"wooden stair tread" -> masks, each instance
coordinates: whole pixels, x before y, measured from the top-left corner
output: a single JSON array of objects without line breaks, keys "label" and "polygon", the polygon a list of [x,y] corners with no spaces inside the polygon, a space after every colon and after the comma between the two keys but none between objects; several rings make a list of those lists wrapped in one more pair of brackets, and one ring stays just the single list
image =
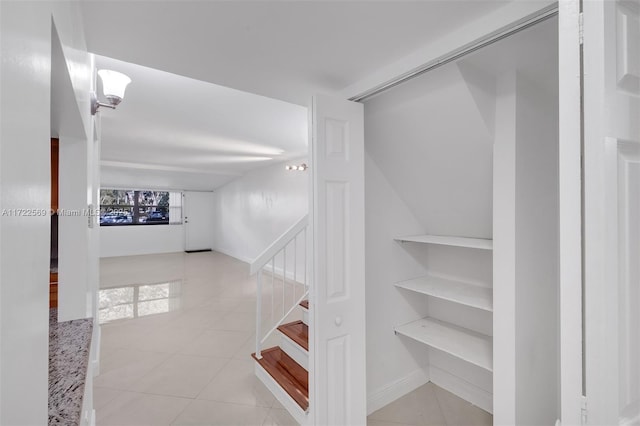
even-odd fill
[{"label": "wooden stair tread", "polygon": [[279,331],[299,345],[307,351],[308,351],[308,326],[302,321],[300,320],[289,323],[281,325],[278,328]]},{"label": "wooden stair tread", "polygon": [[303,300],[299,305],[305,309],[309,310],[309,301],[307,300]]},{"label": "wooden stair tread", "polygon": [[309,405],[308,386],[308,372],[290,357],[279,347],[273,347],[262,351],[262,359],[257,359],[255,352],[252,356],[264,369],[294,400],[304,411],[307,411]]}]

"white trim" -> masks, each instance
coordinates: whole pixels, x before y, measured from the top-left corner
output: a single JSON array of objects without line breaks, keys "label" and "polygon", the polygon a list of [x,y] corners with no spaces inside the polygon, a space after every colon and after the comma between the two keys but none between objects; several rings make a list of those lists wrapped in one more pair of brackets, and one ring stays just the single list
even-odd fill
[{"label": "white trim", "polygon": [[470,383],[461,378],[430,364],[429,370],[431,382],[440,387],[454,394],[480,408],[490,413],[493,413],[493,394]]},{"label": "white trim", "polygon": [[367,416],[420,387],[429,382],[430,380],[428,372],[426,368],[421,368],[414,371],[404,377],[394,381],[372,392],[368,392],[367,403]]},{"label": "white trim", "polygon": [[560,333],[560,394],[561,420],[563,424],[572,425],[581,423],[582,371],[582,256],[581,144],[581,108],[579,27],[580,6],[578,0],[561,0],[559,4],[559,112],[560,116],[559,143],[559,261]]},{"label": "white trim", "polygon": [[308,424],[309,418],[307,414],[302,409],[271,376],[257,361],[255,364],[255,373],[258,378],[271,392],[289,413],[300,425],[304,425]]}]

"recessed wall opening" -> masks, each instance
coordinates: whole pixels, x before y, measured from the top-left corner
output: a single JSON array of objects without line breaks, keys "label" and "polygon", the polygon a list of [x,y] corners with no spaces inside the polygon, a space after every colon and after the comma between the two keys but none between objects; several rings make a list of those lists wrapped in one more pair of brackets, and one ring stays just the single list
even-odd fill
[{"label": "recessed wall opening", "polygon": [[367,372],[370,413],[430,381],[491,414],[497,405],[509,408],[515,424],[551,424],[559,417],[558,272],[558,20],[553,17],[447,64],[411,79],[364,101],[365,110]]}]

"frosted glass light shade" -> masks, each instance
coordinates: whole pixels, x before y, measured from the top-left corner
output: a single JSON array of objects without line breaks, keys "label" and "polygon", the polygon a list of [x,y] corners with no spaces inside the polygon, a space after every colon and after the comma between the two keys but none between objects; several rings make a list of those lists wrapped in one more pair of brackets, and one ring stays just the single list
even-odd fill
[{"label": "frosted glass light shade", "polygon": [[102,81],[104,96],[111,100],[113,98],[117,98],[118,102],[124,98],[125,90],[127,86],[132,80],[124,74],[115,71],[102,69],[97,72]]}]

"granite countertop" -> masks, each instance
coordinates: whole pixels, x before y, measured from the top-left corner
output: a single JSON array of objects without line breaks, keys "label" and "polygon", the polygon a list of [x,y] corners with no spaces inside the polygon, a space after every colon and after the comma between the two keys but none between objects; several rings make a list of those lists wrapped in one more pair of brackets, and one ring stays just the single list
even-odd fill
[{"label": "granite countertop", "polygon": [[49,345],[49,402],[48,406],[49,420],[48,425],[80,425],[83,398],[88,364],[90,355],[90,350],[93,322],[91,318],[61,322],[57,322],[57,309],[50,309]]}]

